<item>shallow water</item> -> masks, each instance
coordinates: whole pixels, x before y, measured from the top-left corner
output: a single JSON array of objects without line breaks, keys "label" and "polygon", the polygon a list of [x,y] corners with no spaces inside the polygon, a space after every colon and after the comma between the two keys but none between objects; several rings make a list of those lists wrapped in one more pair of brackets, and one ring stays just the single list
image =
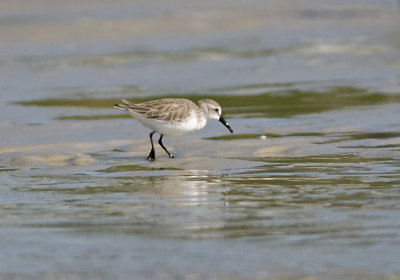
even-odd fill
[{"label": "shallow water", "polygon": [[[7,39],[0,42],[0,278],[7,279],[171,279],[399,279],[400,131],[400,55],[398,2],[392,1],[296,1],[249,1],[245,4],[233,1],[171,1],[96,1],[61,1],[56,5],[44,0],[34,3],[4,2],[0,3],[0,36]],[[177,138],[165,138],[164,143],[177,158],[170,160],[160,148],[156,148],[157,162],[148,162],[145,158],[149,151],[148,130],[111,106],[122,98],[138,101],[167,96],[184,96],[193,100],[210,96],[218,101],[235,132],[231,134],[220,123],[209,123],[204,130]]]}]

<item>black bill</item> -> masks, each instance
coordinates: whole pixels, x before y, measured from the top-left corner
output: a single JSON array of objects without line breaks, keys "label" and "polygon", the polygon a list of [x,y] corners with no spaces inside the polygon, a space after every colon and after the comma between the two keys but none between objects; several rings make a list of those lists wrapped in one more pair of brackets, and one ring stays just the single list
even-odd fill
[{"label": "black bill", "polygon": [[219,118],[219,120],[224,126],[228,128],[231,133],[233,133],[233,130],[230,126],[225,120],[222,116]]}]

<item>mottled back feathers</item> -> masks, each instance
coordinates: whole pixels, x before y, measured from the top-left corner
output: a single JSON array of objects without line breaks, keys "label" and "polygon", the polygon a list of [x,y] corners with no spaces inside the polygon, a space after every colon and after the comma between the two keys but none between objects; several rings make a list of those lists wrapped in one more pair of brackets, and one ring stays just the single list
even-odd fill
[{"label": "mottled back feathers", "polygon": [[187,99],[179,98],[168,98],[164,99],[160,99],[137,104],[134,104],[126,100],[122,100],[124,104],[114,105],[118,108],[142,115],[149,119],[156,119],[161,121],[172,122],[180,122],[189,116],[191,110],[198,110],[197,105],[191,101]]}]

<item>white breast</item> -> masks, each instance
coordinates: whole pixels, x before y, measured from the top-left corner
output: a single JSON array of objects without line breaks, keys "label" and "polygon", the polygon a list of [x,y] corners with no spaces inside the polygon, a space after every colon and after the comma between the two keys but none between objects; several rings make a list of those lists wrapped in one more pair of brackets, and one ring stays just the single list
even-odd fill
[{"label": "white breast", "polygon": [[139,121],[145,126],[166,136],[177,136],[193,131],[199,130],[203,128],[206,124],[206,119],[203,115],[199,118],[195,111],[191,111],[188,117],[180,122],[167,122],[154,119],[150,119],[146,118],[142,115],[138,116],[137,114],[130,114]]}]

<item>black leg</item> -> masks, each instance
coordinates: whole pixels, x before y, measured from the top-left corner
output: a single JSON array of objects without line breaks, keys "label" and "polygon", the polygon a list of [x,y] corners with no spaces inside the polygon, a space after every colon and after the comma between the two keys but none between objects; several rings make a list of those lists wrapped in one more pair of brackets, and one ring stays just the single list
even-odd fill
[{"label": "black leg", "polygon": [[174,157],[166,148],[163,144],[162,141],[163,136],[161,133],[161,135],[158,142],[160,145],[168,155],[170,159],[171,158],[175,158]]},{"label": "black leg", "polygon": [[152,148],[147,158],[148,160],[153,161],[155,160],[155,152],[153,143],[152,136],[154,135],[155,131],[154,131],[150,133],[150,139]]}]

